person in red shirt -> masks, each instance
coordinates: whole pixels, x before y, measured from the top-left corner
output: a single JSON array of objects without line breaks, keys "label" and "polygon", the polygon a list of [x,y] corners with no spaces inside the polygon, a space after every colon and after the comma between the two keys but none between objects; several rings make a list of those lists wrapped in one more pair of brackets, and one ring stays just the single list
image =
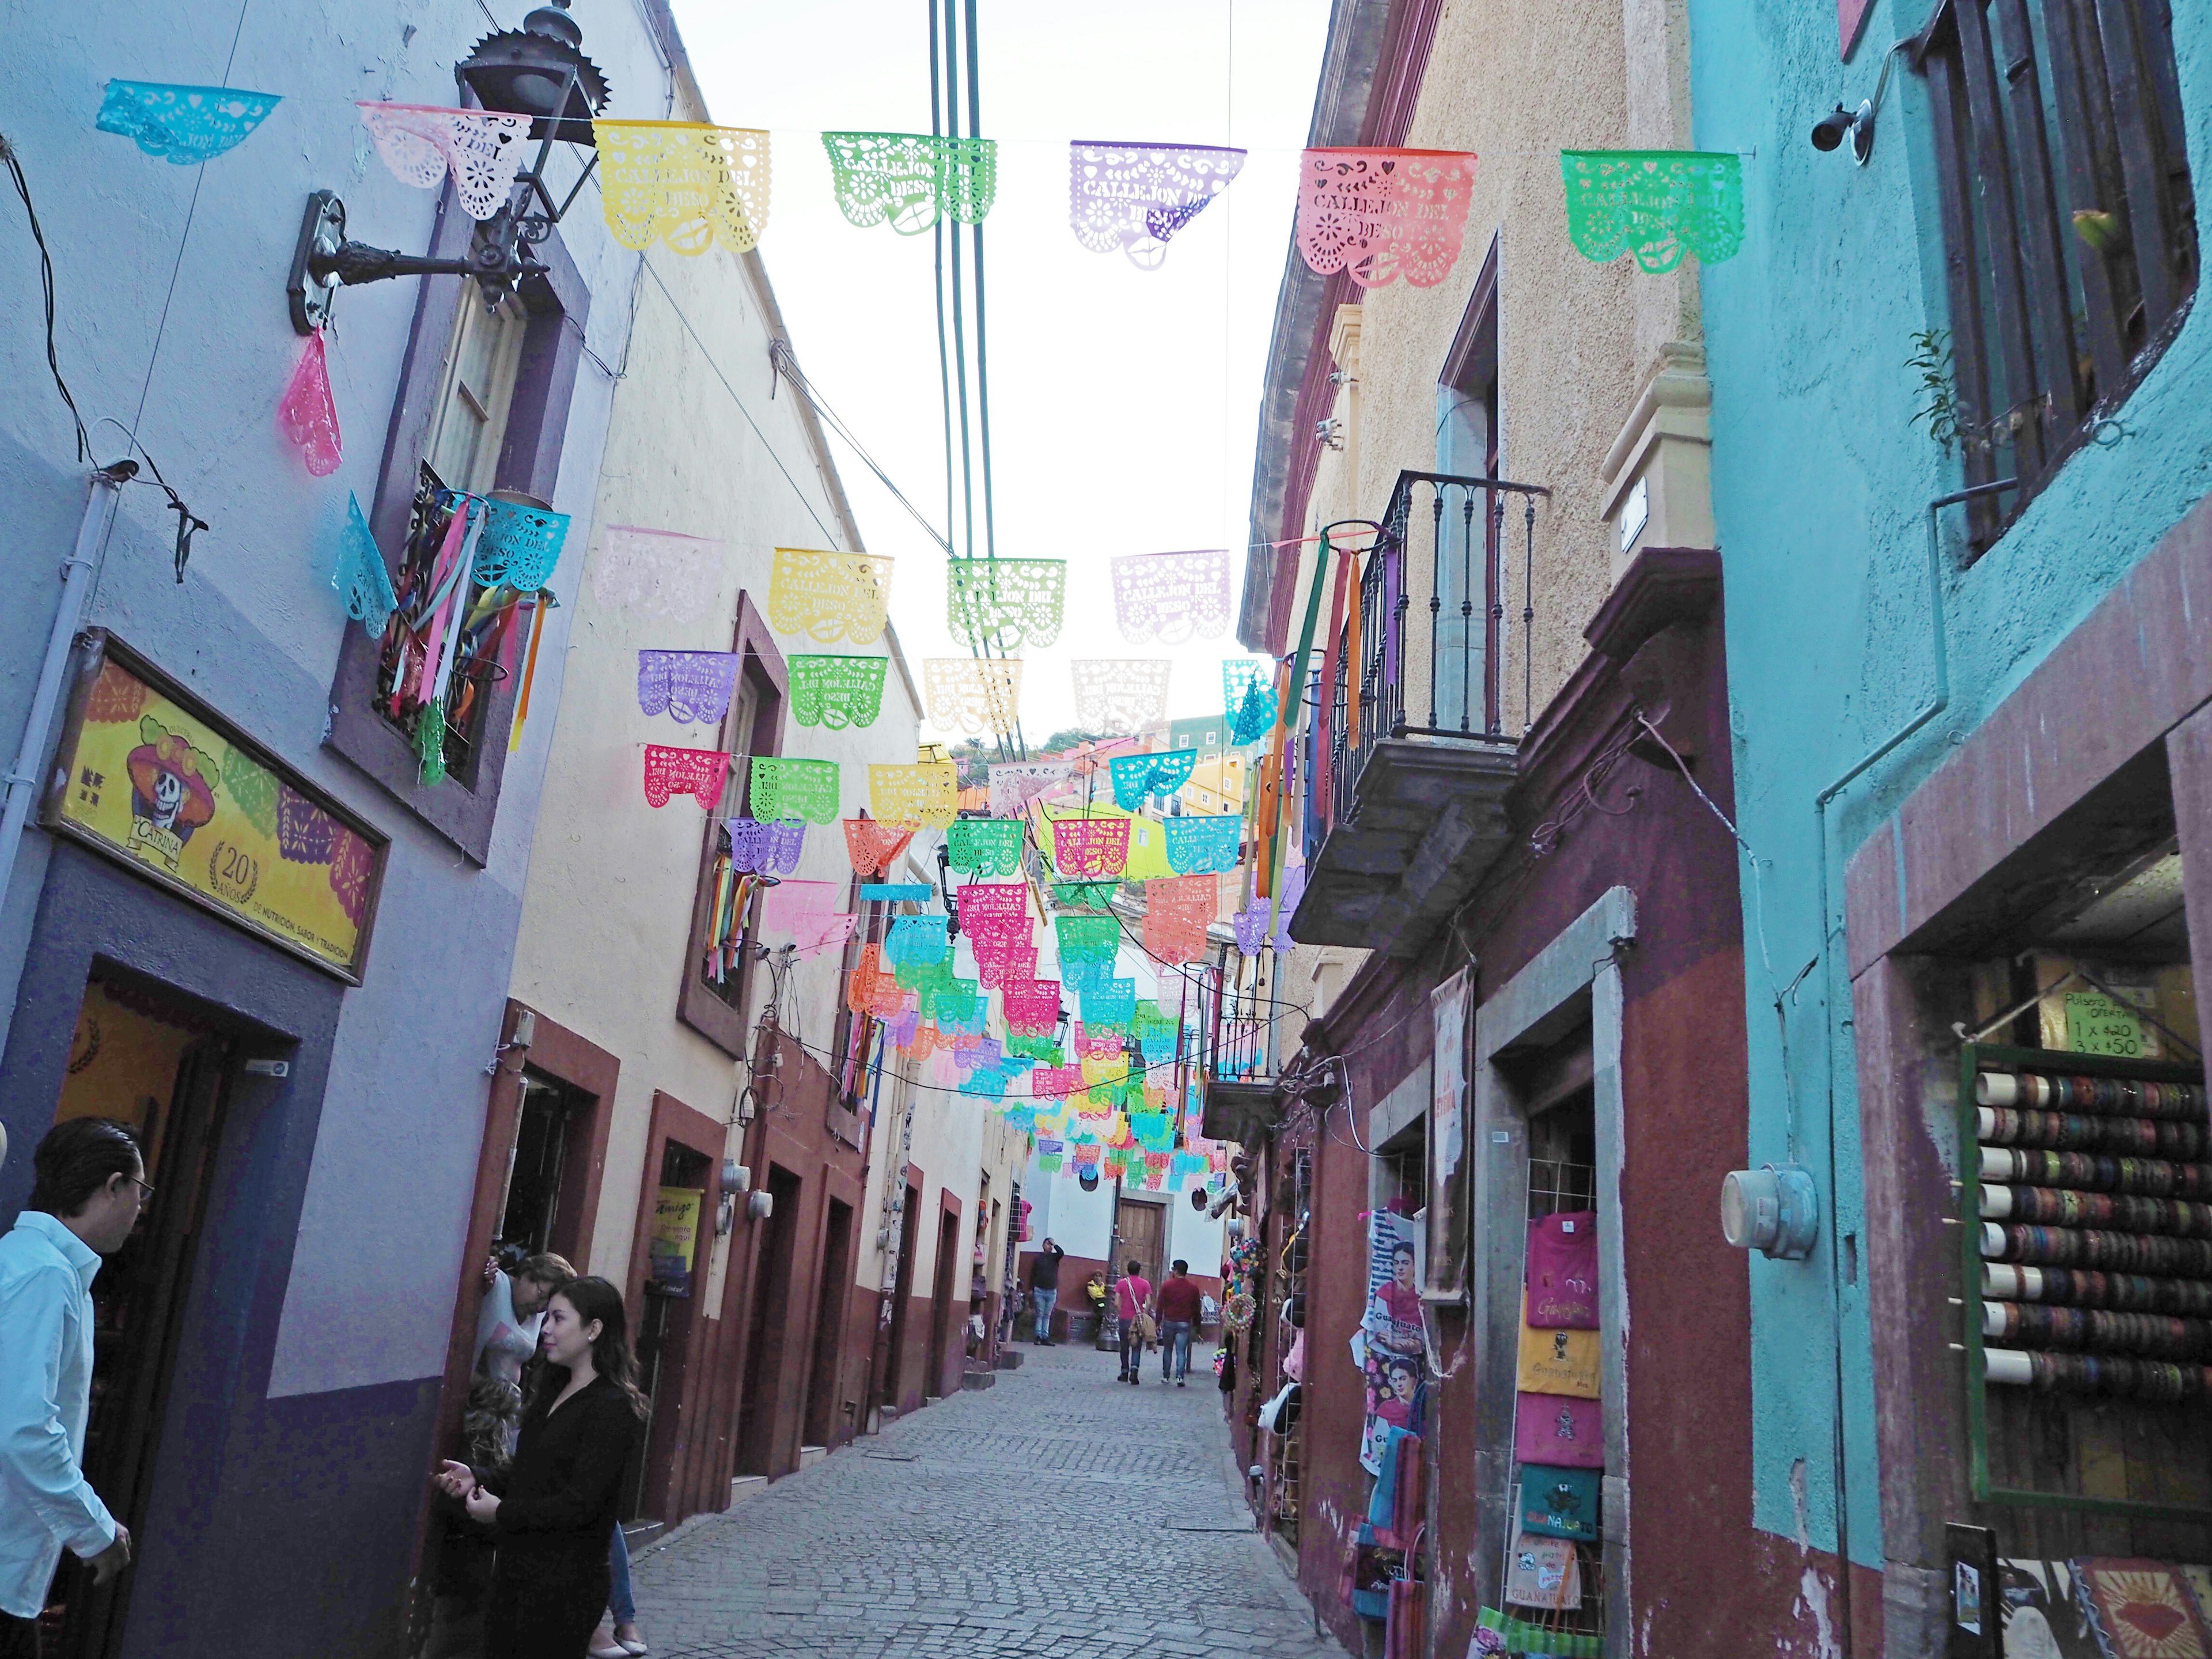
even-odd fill
[{"label": "person in red shirt", "polygon": [[1164,1385],[1172,1377],[1178,1387],[1186,1386],[1192,1338],[1199,1321],[1203,1299],[1201,1291],[1188,1276],[1188,1261],[1177,1259],[1171,1265],[1171,1274],[1159,1285],[1156,1298]]}]

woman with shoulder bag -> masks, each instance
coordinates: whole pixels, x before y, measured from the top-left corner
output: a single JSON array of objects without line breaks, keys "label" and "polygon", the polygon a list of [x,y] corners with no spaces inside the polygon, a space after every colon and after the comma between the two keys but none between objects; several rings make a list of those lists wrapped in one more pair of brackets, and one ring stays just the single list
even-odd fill
[{"label": "woman with shoulder bag", "polygon": [[441,1489],[464,1502],[471,1517],[490,1527],[498,1550],[485,1617],[485,1659],[583,1659],[610,1592],[609,1553],[624,1475],[642,1440],[647,1401],[637,1389],[621,1293],[604,1278],[585,1277],[571,1280],[552,1296],[544,1313],[540,1346],[547,1370],[523,1417],[513,1463],[503,1472],[447,1462],[435,1479]]}]

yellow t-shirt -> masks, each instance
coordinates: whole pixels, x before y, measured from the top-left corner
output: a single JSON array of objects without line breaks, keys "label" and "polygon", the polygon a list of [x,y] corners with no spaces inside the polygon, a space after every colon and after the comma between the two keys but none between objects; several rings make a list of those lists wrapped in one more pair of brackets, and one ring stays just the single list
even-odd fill
[{"label": "yellow t-shirt", "polygon": [[1525,1292],[1519,1344],[1516,1387],[1521,1391],[1593,1399],[1600,1398],[1600,1332],[1593,1329],[1538,1329],[1527,1324]]}]

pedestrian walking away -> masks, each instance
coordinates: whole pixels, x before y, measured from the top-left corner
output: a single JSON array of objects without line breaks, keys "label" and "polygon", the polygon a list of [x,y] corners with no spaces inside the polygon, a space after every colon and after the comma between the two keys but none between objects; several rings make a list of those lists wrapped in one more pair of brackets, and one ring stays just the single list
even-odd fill
[{"label": "pedestrian walking away", "polygon": [[471,1518],[489,1527],[498,1547],[485,1623],[485,1659],[582,1659],[612,1594],[609,1555],[624,1476],[641,1443],[647,1402],[638,1389],[621,1293],[603,1278],[574,1279],[551,1297],[544,1315],[539,1349],[546,1364],[524,1415],[513,1465],[504,1471],[447,1462],[434,1478],[441,1490],[463,1502]]},{"label": "pedestrian walking away", "polygon": [[1144,1328],[1150,1321],[1148,1308],[1152,1294],[1152,1285],[1141,1275],[1141,1264],[1133,1259],[1126,1263],[1125,1276],[1116,1282],[1115,1293],[1121,1330],[1120,1351],[1121,1370],[1117,1381],[1138,1384],[1147,1335]]},{"label": "pedestrian walking away", "polygon": [[131,1561],[133,1541],[84,1478],[82,1468],[94,1357],[92,1285],[105,1257],[124,1248],[150,1194],[137,1142],[126,1127],[102,1117],[79,1117],[56,1125],[33,1154],[34,1186],[25,1207],[0,1247],[0,1659],[39,1659],[39,1622],[64,1548],[89,1565],[92,1584],[104,1584]]},{"label": "pedestrian walking away", "polygon": [[1159,1285],[1156,1299],[1164,1384],[1171,1379],[1179,1386],[1187,1386],[1192,1340],[1200,1316],[1204,1294],[1197,1284],[1188,1277],[1188,1262],[1179,1259],[1172,1262],[1170,1275]]},{"label": "pedestrian walking away", "polygon": [[1030,1292],[1034,1310],[1033,1340],[1037,1346],[1054,1346],[1050,1335],[1050,1323],[1058,1294],[1058,1276],[1065,1252],[1051,1237],[1045,1237],[1030,1267]]}]

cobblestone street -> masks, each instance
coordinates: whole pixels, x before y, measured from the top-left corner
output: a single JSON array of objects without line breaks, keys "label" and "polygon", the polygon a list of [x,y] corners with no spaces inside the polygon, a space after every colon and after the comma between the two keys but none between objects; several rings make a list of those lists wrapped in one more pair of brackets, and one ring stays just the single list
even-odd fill
[{"label": "cobblestone street", "polygon": [[1024,1346],[1024,1367],[1000,1374],[995,1389],[949,1399],[897,1422],[641,1557],[636,1566],[637,1605],[655,1653],[672,1659],[830,1653],[861,1659],[945,1654],[1048,1656],[1052,1659],[1344,1659],[1332,1638],[1316,1638],[1310,1613],[1243,1505],[1212,1376],[1194,1371],[1187,1389],[1162,1387],[1154,1355],[1142,1390],[1115,1384],[1113,1356],[1074,1346],[1043,1350]]}]

